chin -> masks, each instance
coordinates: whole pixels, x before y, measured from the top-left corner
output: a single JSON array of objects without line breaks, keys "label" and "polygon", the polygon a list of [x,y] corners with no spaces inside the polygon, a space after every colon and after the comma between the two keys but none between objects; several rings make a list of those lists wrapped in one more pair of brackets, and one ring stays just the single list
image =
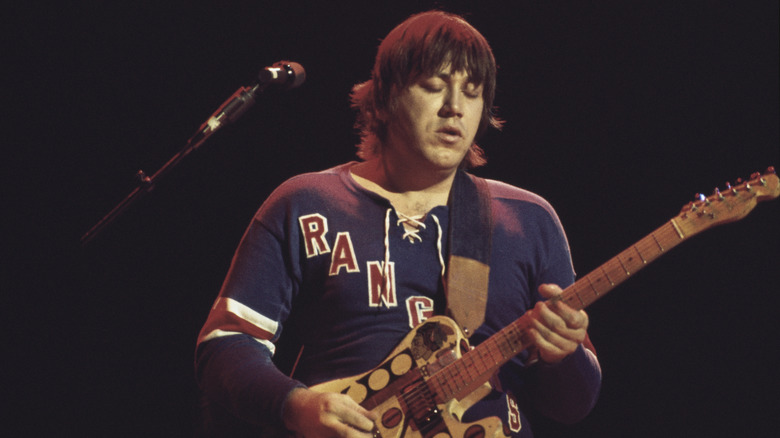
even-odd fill
[{"label": "chin", "polygon": [[431,162],[432,166],[439,170],[445,171],[458,168],[462,162],[465,156],[450,156],[444,157],[438,156],[428,161]]},{"label": "chin", "polygon": [[450,147],[452,146],[446,148],[435,151],[435,155],[439,160],[443,162],[447,162],[459,164],[465,157],[468,151],[468,148],[456,147]]}]

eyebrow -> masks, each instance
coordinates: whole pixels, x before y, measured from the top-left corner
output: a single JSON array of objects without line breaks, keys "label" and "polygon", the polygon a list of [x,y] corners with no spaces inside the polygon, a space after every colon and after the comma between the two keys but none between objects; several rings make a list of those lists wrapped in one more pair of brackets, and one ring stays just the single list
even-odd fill
[{"label": "eyebrow", "polygon": [[[433,74],[432,77],[439,78],[446,81],[449,81],[453,75],[453,72],[443,71],[443,70]],[[473,79],[472,76],[466,73],[466,84],[472,84],[476,87],[483,86],[485,81],[479,82]]]}]

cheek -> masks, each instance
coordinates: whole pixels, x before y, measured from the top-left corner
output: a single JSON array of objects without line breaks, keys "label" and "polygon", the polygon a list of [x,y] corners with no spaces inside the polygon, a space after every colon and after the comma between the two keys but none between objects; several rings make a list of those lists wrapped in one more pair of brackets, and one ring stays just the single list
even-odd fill
[{"label": "cheek", "polygon": [[470,111],[469,123],[475,130],[479,126],[483,116],[484,105],[481,103],[475,103],[473,107]]},{"label": "cheek", "polygon": [[397,113],[397,120],[409,130],[418,131],[427,129],[437,114],[434,106],[423,102],[409,101],[400,107]]}]

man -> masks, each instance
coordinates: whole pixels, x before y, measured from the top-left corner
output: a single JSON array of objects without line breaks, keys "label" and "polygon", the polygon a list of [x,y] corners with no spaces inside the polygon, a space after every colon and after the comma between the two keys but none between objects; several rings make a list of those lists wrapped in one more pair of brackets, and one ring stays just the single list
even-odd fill
[{"label": "man", "polygon": [[[277,426],[303,437],[369,437],[377,425],[394,425],[387,412],[366,410],[346,394],[311,390],[311,385],[364,373],[379,365],[412,328],[426,327],[424,321],[435,315],[485,314],[476,330],[461,320],[457,322],[475,346],[527,312],[530,323],[525,341],[532,344],[537,355],[525,351],[514,357],[489,379],[494,390],[467,410],[460,420],[468,423],[493,415],[503,420],[497,434],[533,437],[526,415],[533,411],[562,422],[577,422],[593,408],[600,386],[600,368],[587,339],[588,316],[557,301],[544,303],[574,281],[566,237],[552,208],[541,197],[505,184],[472,177],[462,170],[485,162],[474,139],[491,126],[501,126],[493,111],[496,67],[491,50],[483,36],[460,17],[436,11],[411,16],[381,42],[371,80],[355,87],[352,97],[363,136],[358,155],[364,160],[293,178],[279,187],[259,209],[239,246],[219,296],[201,332],[197,352],[196,373],[209,407],[211,433],[223,433],[217,410],[251,425]],[[485,289],[464,300],[453,273],[459,256],[477,264],[488,280]],[[272,361],[278,343],[293,338],[303,344],[293,351],[280,344],[278,355],[300,355],[292,378],[282,373]],[[406,430],[424,430],[417,422]],[[437,428],[441,414],[432,410]]]}]

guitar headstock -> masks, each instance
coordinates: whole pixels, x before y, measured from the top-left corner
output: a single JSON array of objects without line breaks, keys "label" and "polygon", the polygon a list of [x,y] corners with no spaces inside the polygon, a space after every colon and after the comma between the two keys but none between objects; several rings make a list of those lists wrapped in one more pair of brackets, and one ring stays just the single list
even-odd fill
[{"label": "guitar headstock", "polygon": [[697,199],[684,207],[675,219],[677,224],[687,237],[713,226],[739,220],[746,216],[759,202],[780,197],[780,183],[773,167],[769,167],[763,174],[754,173],[748,181],[737,180],[734,185],[727,184],[723,190],[717,189],[709,197],[702,194],[697,195]]}]

